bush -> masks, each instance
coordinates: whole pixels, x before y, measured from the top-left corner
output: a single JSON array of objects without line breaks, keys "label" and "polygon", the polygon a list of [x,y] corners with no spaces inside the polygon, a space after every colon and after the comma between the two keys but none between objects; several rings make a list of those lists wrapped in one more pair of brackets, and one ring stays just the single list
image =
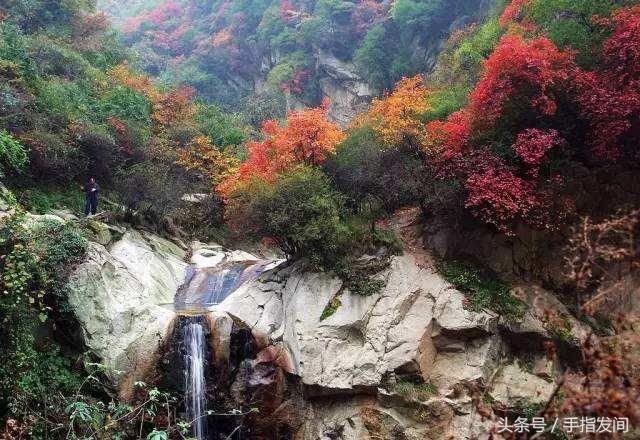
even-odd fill
[{"label": "bush", "polygon": [[26,228],[20,214],[4,221],[0,229],[0,314],[2,320],[0,327],[0,354],[3,360],[0,370],[0,416],[10,413],[19,416],[25,411],[43,410],[47,404],[47,395],[52,400],[57,399],[57,393],[71,393],[78,385],[82,377],[72,369],[72,360],[60,354],[58,346],[47,334],[46,327],[53,327],[63,334],[71,333],[73,326],[67,313],[65,285],[69,268],[83,257],[86,241],[75,226],[54,221],[45,221]]},{"label": "bush", "polygon": [[29,188],[16,191],[18,201],[28,210],[40,214],[44,214],[49,212],[54,209],[61,208],[65,208],[70,210],[74,213],[79,214],[83,213],[84,203],[84,195],[79,188],[67,188],[66,190],[50,189]]},{"label": "bush", "polygon": [[326,175],[317,169],[303,166],[290,173],[279,178],[271,185],[256,179],[242,186],[232,194],[228,210],[234,229],[250,234],[255,238],[269,237],[275,240],[284,252],[293,257],[307,257],[313,266],[319,269],[327,269],[333,267],[348,250],[348,244],[352,235],[346,220],[346,212],[343,197],[332,188]]},{"label": "bush", "polygon": [[521,319],[524,312],[524,304],[512,295],[510,286],[502,282],[487,272],[467,262],[455,261],[439,261],[436,266],[439,273],[459,290],[466,294],[474,311],[479,312],[487,309],[492,310],[510,320],[516,320]]},{"label": "bush", "polygon": [[338,189],[346,195],[351,208],[370,217],[370,221],[374,222],[382,213],[390,213],[401,207],[413,204],[421,204],[426,188],[426,172],[423,153],[420,148],[408,142],[399,145],[395,148],[384,148],[380,140],[371,129],[365,126],[351,132],[344,142],[338,146],[336,154],[329,159],[325,167]]},{"label": "bush", "polygon": [[26,149],[6,131],[2,130],[0,133],[0,177],[4,177],[6,170],[9,169],[13,171],[22,171],[28,161],[28,158]]}]

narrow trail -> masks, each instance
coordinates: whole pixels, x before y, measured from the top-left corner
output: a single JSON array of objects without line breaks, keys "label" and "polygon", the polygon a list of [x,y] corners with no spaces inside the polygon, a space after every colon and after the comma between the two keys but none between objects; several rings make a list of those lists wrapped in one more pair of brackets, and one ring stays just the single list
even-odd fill
[{"label": "narrow trail", "polygon": [[433,258],[424,247],[423,240],[423,224],[420,209],[417,207],[406,207],[398,210],[388,218],[378,221],[376,225],[380,228],[392,231],[400,242],[404,252],[412,255],[415,259],[417,266],[423,268],[434,268],[434,263]]}]

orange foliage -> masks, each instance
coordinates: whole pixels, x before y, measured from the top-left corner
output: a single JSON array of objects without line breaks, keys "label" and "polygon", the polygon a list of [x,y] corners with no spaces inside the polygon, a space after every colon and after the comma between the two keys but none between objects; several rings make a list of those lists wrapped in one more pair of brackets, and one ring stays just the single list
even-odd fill
[{"label": "orange foliage", "polygon": [[225,46],[233,41],[233,36],[229,30],[223,29],[214,35],[212,41],[212,46],[217,47]]},{"label": "orange foliage", "polygon": [[159,94],[156,101],[152,101],[153,107],[153,112],[152,116],[154,120],[164,127],[168,127],[174,125],[179,124],[184,127],[187,124],[191,123],[196,112],[196,108],[192,99],[195,94],[195,89],[188,87],[183,87],[165,94]]},{"label": "orange foliage", "polygon": [[284,125],[280,125],[276,120],[268,120],[263,123],[262,130],[265,140],[247,143],[248,159],[240,166],[237,174],[231,176],[219,185],[218,190],[227,197],[239,184],[258,178],[267,182],[272,182],[281,174],[291,170],[301,164],[317,166],[323,163],[327,157],[345,137],[344,133],[333,123],[327,119],[327,102],[322,107],[290,112]]},{"label": "orange foliage", "polygon": [[158,123],[162,129],[166,129],[179,126],[183,128],[192,122],[196,109],[193,99],[196,91],[190,87],[183,87],[166,93],[160,92],[149,76],[134,73],[125,65],[119,65],[110,69],[108,73],[112,78],[130,88],[142,94],[151,102],[153,111],[152,116],[153,120]]},{"label": "orange foliage", "polygon": [[380,99],[374,99],[369,112],[356,123],[362,125],[369,123],[385,143],[392,145],[400,143],[406,137],[421,137],[423,132],[423,124],[419,119],[420,115],[428,111],[430,107],[427,101],[428,91],[420,75],[409,78],[404,78],[398,82],[393,92]]},{"label": "orange foliage", "polygon": [[197,136],[190,141],[185,148],[180,151],[176,163],[187,169],[196,171],[201,174],[214,185],[218,185],[231,174],[236,172],[239,162],[237,158],[217,149],[208,137],[204,136]]},{"label": "orange foliage", "polygon": [[107,73],[110,77],[130,88],[146,96],[150,101],[154,102],[158,99],[159,92],[156,87],[148,76],[136,74],[130,70],[128,66],[121,64],[108,70]]}]

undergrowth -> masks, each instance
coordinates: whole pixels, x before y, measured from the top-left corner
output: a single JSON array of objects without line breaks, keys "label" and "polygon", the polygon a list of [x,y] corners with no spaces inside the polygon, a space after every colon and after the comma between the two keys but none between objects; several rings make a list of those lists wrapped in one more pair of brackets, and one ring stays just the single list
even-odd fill
[{"label": "undergrowth", "polygon": [[524,313],[524,304],[511,294],[511,288],[508,284],[501,281],[487,271],[482,269],[467,262],[457,261],[441,261],[437,262],[436,267],[439,273],[448,281],[467,296],[472,310],[479,312],[485,310],[493,310],[508,320],[513,321],[521,319]]},{"label": "undergrowth", "polygon": [[425,401],[438,394],[438,389],[436,385],[429,383],[416,383],[406,379],[399,379],[396,383],[391,386],[391,390],[405,398],[410,400]]}]

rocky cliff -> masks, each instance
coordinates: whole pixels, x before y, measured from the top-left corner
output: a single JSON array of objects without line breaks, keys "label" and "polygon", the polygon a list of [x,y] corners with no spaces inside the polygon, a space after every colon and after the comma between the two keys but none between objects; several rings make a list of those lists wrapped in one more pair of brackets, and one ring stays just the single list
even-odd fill
[{"label": "rocky cliff", "polygon": [[[440,439],[447,438],[466,439],[486,437],[497,415],[545,404],[552,393],[559,366],[546,359],[545,348],[554,339],[544,314],[551,309],[571,322],[565,342],[569,348],[585,338],[586,331],[553,295],[536,285],[518,285],[514,292],[528,304],[524,317],[516,323],[489,311],[471,311],[465,296],[435,271],[428,252],[408,249],[405,254],[391,258],[387,267],[375,276],[386,285],[378,294],[367,296],[354,295],[330,274],[307,272],[301,262],[292,264],[273,262],[276,267],[242,281],[226,300],[205,312],[210,327],[211,361],[218,378],[215,392],[231,407],[252,402],[260,408],[260,416],[247,419],[258,439],[286,431],[300,439]],[[126,372],[119,381],[124,398],[134,380],[143,380],[171,368],[171,362],[162,362],[172,337],[176,313],[171,304],[189,266],[203,273],[189,278],[183,287],[195,294],[207,285],[206,271],[234,261],[260,260],[248,254],[196,243],[190,256],[171,242],[150,234],[127,229],[92,244],[86,261],[76,269],[71,281],[73,292],[70,301],[83,328],[87,346],[109,366]],[[239,334],[249,335],[249,342],[240,343]],[[239,350],[238,346],[249,343],[250,349]]]}]

